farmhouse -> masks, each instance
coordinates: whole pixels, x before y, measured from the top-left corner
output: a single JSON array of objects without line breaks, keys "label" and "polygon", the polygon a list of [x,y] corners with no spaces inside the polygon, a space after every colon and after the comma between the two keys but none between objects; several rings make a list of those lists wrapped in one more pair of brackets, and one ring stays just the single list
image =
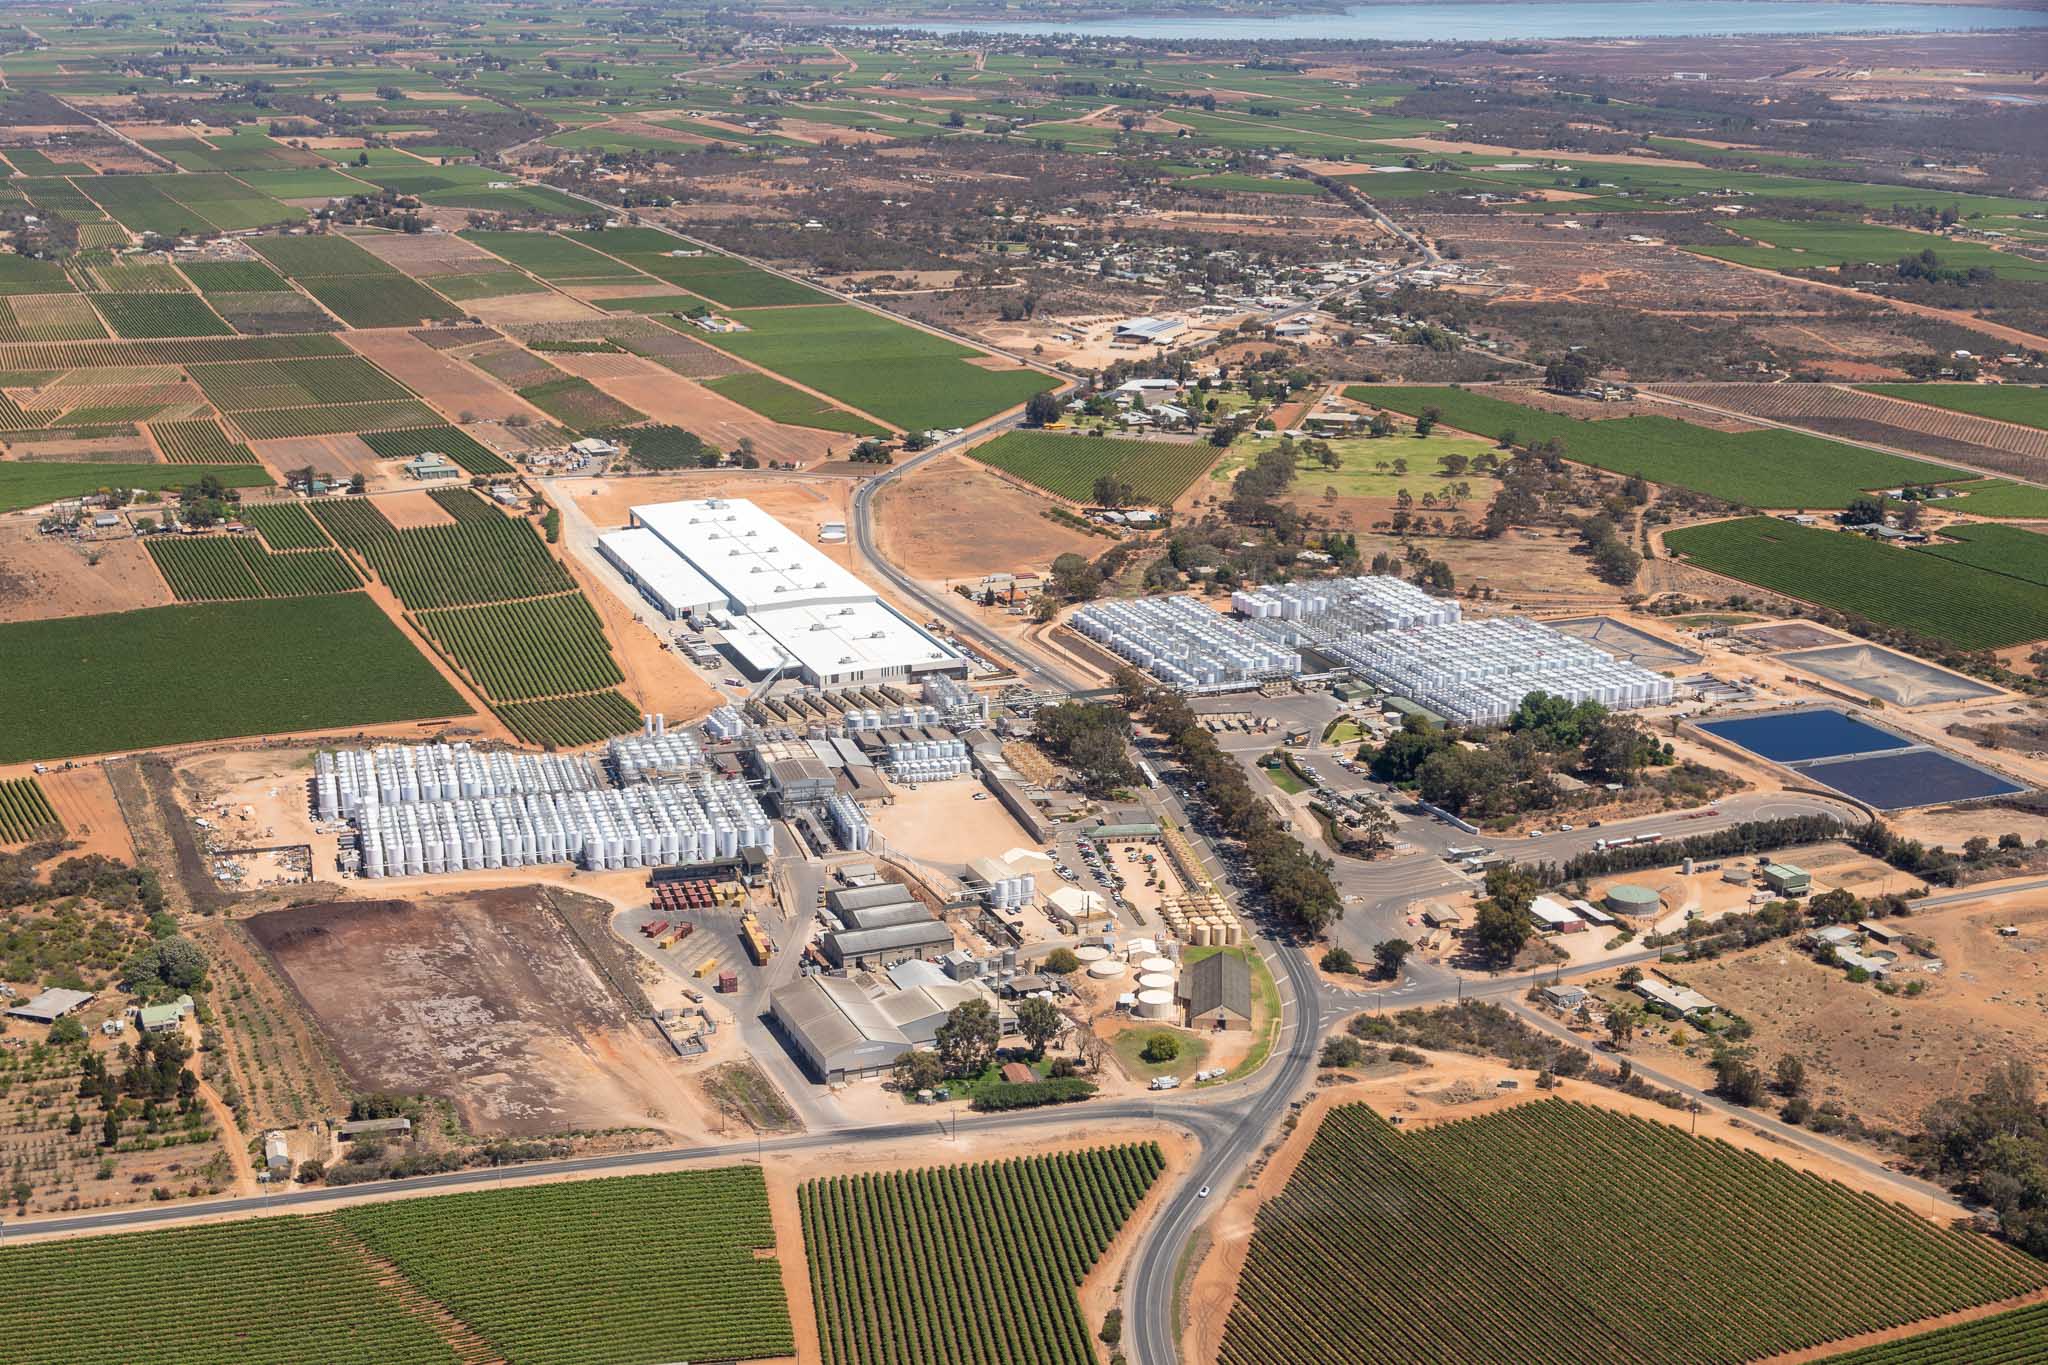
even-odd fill
[{"label": "farmhouse", "polygon": [[1242,955],[1234,952],[1217,952],[1192,964],[1182,974],[1179,991],[1188,1027],[1218,1030],[1240,1030],[1250,1028],[1252,1005],[1249,961]]},{"label": "farmhouse", "polygon": [[466,477],[465,472],[445,455],[437,452],[426,452],[404,462],[403,469],[408,476],[419,482],[438,482],[460,480]]},{"label": "farmhouse", "polygon": [[1656,977],[1645,976],[1631,988],[1635,993],[1653,1006],[1675,1018],[1680,1018],[1713,1011],[1716,1007],[1712,1001],[1697,991]]},{"label": "farmhouse", "polygon": [[1536,896],[1530,907],[1531,915],[1538,923],[1540,933],[1571,933],[1584,931],[1587,925],[1576,913],[1563,902],[1552,896]]},{"label": "farmhouse", "polygon": [[704,499],[633,507],[634,527],[602,537],[601,550],[651,602],[670,615],[709,616],[720,627],[727,650],[756,678],[789,671],[813,686],[870,684],[936,674],[965,675],[967,658],[882,601],[873,589],[752,503],[744,500]]},{"label": "farmhouse", "polygon": [[162,1034],[176,1031],[186,1016],[192,1012],[194,1007],[192,999],[189,995],[181,995],[176,1002],[167,1004],[143,1006],[136,1010],[137,1027],[140,1032],[152,1034]]}]

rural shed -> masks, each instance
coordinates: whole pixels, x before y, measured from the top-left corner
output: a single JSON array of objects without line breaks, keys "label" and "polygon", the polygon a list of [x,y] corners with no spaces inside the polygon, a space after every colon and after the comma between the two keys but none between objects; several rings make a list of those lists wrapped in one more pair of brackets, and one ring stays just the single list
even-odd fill
[{"label": "rural shed", "polygon": [[24,1019],[34,1023],[50,1024],[84,1007],[96,998],[95,993],[61,988],[54,988],[44,991],[33,999],[6,1010],[8,1017]]},{"label": "rural shed", "polygon": [[886,882],[868,886],[850,887],[828,891],[826,897],[827,907],[837,918],[846,919],[850,912],[869,910],[897,904],[914,903],[915,898],[905,885]]},{"label": "rural shed", "polygon": [[1811,890],[1811,874],[1795,866],[1772,863],[1762,868],[1762,877],[1769,889],[1780,896],[1803,896]]},{"label": "rural shed", "polygon": [[1251,1023],[1252,999],[1249,961],[1238,952],[1218,951],[1193,963],[1181,975],[1180,994],[1188,1028],[1248,1029]]},{"label": "rural shed", "polygon": [[832,965],[884,968],[909,958],[937,957],[955,946],[951,929],[942,922],[927,917],[921,921],[863,930],[854,930],[825,934],[820,941],[821,950]]}]

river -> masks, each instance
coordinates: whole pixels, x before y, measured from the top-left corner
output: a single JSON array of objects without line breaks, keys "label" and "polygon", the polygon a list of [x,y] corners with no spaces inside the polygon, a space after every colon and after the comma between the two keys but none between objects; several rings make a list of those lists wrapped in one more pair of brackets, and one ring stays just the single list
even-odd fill
[{"label": "river", "polygon": [[1861,32],[1947,32],[1986,29],[2048,29],[2048,12],[1940,4],[1792,3],[1788,0],[1671,0],[1648,7],[1614,0],[1547,0],[1541,3],[1480,3],[1452,0],[1448,3],[1407,3],[1361,6],[1338,13],[1306,13],[1281,17],[1169,15],[1122,15],[1103,19],[1036,22],[994,17],[977,22],[906,22],[891,26],[934,33],[989,32],[1159,39],[1278,40],[1486,41],[1522,39],[1693,37],[1728,34],[1784,35]]}]

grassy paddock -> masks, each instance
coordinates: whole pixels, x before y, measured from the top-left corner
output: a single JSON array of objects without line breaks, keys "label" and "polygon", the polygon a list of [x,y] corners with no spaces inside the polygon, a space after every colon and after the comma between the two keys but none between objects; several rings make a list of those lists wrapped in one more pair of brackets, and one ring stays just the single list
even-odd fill
[{"label": "grassy paddock", "polygon": [[1081,503],[1092,502],[1094,483],[1098,477],[1112,476],[1129,482],[1139,502],[1161,506],[1171,505],[1218,455],[1217,448],[1201,442],[1146,441],[1103,437],[1080,437],[1033,431],[1012,431],[970,451],[971,457],[1062,497]]}]

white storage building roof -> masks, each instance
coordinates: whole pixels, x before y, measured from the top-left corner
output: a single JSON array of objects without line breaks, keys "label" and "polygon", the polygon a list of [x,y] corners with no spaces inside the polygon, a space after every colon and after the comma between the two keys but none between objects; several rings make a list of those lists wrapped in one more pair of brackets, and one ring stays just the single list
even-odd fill
[{"label": "white storage building roof", "polygon": [[754,504],[740,499],[701,499],[637,506],[631,509],[636,522],[661,539],[722,591],[734,610],[748,613],[805,603],[859,602],[874,597],[873,590]]},{"label": "white storage building roof", "polygon": [[963,660],[959,653],[871,595],[865,602],[794,606],[766,611],[757,621],[801,667],[808,677],[827,685],[885,675],[905,676],[940,668],[957,668]]},{"label": "white storage building roof", "polygon": [[658,536],[643,528],[635,527],[607,533],[599,539],[603,552],[671,617],[724,605],[727,595],[668,547]]}]

